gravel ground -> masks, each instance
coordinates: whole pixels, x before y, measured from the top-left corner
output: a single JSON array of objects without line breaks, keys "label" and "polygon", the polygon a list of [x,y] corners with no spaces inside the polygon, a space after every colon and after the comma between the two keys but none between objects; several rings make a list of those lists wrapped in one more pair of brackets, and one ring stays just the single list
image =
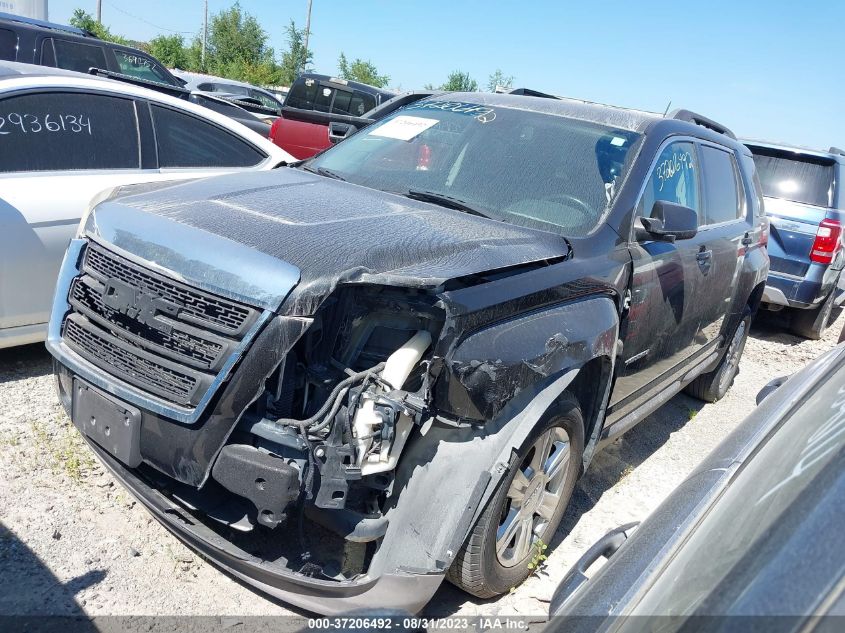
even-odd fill
[{"label": "gravel ground", "polygon": [[[165,531],[93,460],[57,402],[54,392],[50,358],[41,345],[0,351],[0,615],[275,615],[291,613],[284,605],[257,594],[200,559]],[[552,591],[572,563],[600,536],[620,524],[645,518],[705,455],[753,409],[757,390],[774,377],[791,373],[834,345],[843,322],[835,323],[822,341],[805,341],[785,333],[778,318],[765,314],[755,323],[741,365],[741,372],[728,396],[719,403],[707,405],[681,394],[597,456],[578,488],[558,534],[551,544],[546,568],[512,593],[497,600],[476,601],[445,583],[427,609],[427,615],[516,615],[542,617]]]}]

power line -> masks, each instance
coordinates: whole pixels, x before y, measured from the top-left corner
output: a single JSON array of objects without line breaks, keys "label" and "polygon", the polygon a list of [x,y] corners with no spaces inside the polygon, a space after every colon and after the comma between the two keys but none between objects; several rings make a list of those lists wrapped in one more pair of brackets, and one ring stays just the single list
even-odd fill
[{"label": "power line", "polygon": [[115,5],[114,3],[107,0],[107,4],[117,11],[157,29],[181,35],[193,34],[193,31],[180,31],[161,26],[151,22],[139,16],[129,12]]}]

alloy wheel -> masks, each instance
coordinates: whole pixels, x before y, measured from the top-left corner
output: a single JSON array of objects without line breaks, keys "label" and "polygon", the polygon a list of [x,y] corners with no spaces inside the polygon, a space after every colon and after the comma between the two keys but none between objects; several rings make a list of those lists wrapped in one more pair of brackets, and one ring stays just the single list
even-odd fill
[{"label": "alloy wheel", "polygon": [[499,563],[505,567],[512,567],[523,561],[531,552],[532,545],[543,536],[559,505],[566,480],[567,467],[570,459],[570,441],[566,430],[561,427],[552,427],[541,435],[521,462],[508,490],[496,538],[496,552]]}]

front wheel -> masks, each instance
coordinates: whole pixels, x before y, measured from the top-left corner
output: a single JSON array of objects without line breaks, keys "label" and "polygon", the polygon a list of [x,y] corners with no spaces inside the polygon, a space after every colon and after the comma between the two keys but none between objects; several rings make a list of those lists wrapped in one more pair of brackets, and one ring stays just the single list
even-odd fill
[{"label": "front wheel", "polygon": [[571,395],[565,393],[555,415],[535,430],[516,454],[510,473],[503,480],[450,567],[446,578],[463,590],[479,598],[489,598],[505,593],[525,580],[532,572],[531,564],[538,552],[538,541],[549,542],[558,527],[579,475],[583,452],[584,437],[583,418],[577,402]]},{"label": "front wheel", "polygon": [[694,379],[685,389],[687,393],[701,400],[708,402],[715,402],[724,397],[732,385],[736,376],[739,372],[739,363],[745,347],[753,316],[750,311],[746,311],[735,332],[722,359],[715,369]]}]

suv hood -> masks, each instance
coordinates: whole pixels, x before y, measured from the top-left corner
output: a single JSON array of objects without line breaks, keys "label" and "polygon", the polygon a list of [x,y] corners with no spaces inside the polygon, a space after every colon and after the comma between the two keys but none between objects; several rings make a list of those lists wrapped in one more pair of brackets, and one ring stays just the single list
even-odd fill
[{"label": "suv hood", "polygon": [[293,287],[297,288],[282,310],[287,314],[312,315],[323,299],[340,283],[369,283],[432,288],[454,278],[568,255],[568,246],[561,236],[472,216],[461,212],[292,169],[280,169],[272,172],[237,174],[167,186],[102,202],[88,217],[85,234],[149,265],[210,291],[277,311]]}]

